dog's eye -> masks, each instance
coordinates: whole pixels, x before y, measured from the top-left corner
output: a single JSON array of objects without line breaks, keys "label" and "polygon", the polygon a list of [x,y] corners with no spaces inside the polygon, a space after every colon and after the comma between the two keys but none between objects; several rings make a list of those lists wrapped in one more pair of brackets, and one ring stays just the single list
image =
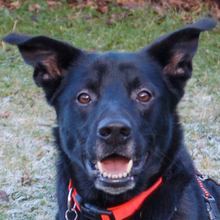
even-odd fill
[{"label": "dog's eye", "polygon": [[91,100],[90,94],[89,96],[87,93],[83,93],[78,96],[78,101],[83,104],[86,104],[90,102]]},{"label": "dog's eye", "polygon": [[142,102],[146,102],[150,100],[151,96],[151,94],[149,92],[145,91],[141,91],[138,95],[138,100]]}]

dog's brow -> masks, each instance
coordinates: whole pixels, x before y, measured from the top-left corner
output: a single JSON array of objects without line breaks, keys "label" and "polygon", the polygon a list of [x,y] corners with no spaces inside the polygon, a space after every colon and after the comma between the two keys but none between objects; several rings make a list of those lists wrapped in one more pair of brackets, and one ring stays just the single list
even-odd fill
[{"label": "dog's brow", "polygon": [[133,78],[129,83],[128,81],[128,86],[132,87],[132,89],[136,89],[140,87],[141,85],[140,79],[137,77]]},{"label": "dog's brow", "polygon": [[98,72],[103,74],[104,73],[108,70],[107,69],[106,63],[98,62],[95,66],[95,68]]},{"label": "dog's brow", "polygon": [[97,92],[99,91],[97,91],[100,86],[101,82],[101,80],[98,80],[92,79],[91,78],[87,80],[85,84],[87,86],[85,87],[92,91],[96,93]]},{"label": "dog's brow", "polygon": [[125,63],[120,63],[118,68],[119,70],[119,71],[124,72],[127,71],[125,72],[130,71],[138,71],[138,68],[132,63],[127,63],[129,62]]},{"label": "dog's brow", "polygon": [[127,84],[127,86],[126,86],[128,91],[131,92],[133,90],[138,89],[141,85],[140,79],[138,77],[134,77],[132,80],[131,78]]}]

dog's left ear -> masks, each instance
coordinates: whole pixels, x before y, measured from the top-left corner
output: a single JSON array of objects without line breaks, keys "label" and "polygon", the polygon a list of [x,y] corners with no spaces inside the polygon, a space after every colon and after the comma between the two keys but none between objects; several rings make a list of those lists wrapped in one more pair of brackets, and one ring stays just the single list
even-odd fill
[{"label": "dog's left ear", "polygon": [[45,93],[48,102],[52,105],[53,98],[58,88],[61,83],[63,78],[68,74],[68,68],[75,63],[85,53],[79,49],[74,47],[68,43],[52,39],[48,37],[42,36],[29,36],[23,35],[16,33],[12,33],[3,38],[3,41],[18,46],[20,52],[25,62],[30,65],[34,67],[34,73],[33,77],[35,82],[37,86],[42,87]]},{"label": "dog's left ear", "polygon": [[163,36],[153,41],[148,47],[141,50],[162,66],[165,77],[166,82],[171,90],[176,95],[178,99],[182,97],[184,93],[184,88],[188,79],[192,76],[192,60],[198,48],[199,36],[201,32],[211,29],[215,27],[217,23],[217,21],[213,19],[202,19],[197,22],[189,25],[181,29],[171,33]]}]

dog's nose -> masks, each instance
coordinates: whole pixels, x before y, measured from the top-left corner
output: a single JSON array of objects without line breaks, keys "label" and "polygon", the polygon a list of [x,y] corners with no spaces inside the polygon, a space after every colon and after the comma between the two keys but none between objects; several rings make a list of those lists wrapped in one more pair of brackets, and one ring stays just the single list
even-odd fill
[{"label": "dog's nose", "polygon": [[124,144],[130,139],[132,130],[130,122],[126,119],[122,118],[116,119],[108,118],[106,118],[101,121],[100,122],[98,128],[98,136],[107,143],[112,145],[116,146],[119,144]]}]

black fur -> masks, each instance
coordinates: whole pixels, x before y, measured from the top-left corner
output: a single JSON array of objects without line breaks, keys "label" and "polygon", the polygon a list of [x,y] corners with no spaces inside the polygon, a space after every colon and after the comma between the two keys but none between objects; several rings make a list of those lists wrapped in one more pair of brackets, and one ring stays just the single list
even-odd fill
[{"label": "black fur", "polygon": [[[140,219],[147,220],[205,220],[209,219],[201,189],[195,176],[195,171],[193,163],[184,144],[183,133],[176,110],[178,103],[184,94],[184,88],[192,73],[192,60],[197,50],[200,32],[214,28],[217,21],[210,19],[204,19],[157,39],[147,47],[136,53],[89,53],[73,47],[69,44],[42,36],[33,37],[16,34],[10,34],[2,40],[17,45],[25,61],[34,67],[34,79],[37,85],[44,89],[48,103],[55,107],[57,115],[58,126],[54,131],[58,153],[57,164],[57,193],[59,209],[57,219],[64,220],[67,207],[68,184],[71,179],[78,193],[84,200],[101,208],[107,208],[124,203],[150,187],[162,176],[163,181],[159,188],[148,197],[139,210],[127,219],[134,220]],[[109,181],[96,170],[95,164],[108,158],[119,158],[133,159],[136,164],[125,181]],[[220,209],[220,190],[214,183],[207,181],[205,185],[210,192],[215,198]],[[85,219],[80,212],[79,219]],[[141,98],[147,96],[147,101]]]}]

